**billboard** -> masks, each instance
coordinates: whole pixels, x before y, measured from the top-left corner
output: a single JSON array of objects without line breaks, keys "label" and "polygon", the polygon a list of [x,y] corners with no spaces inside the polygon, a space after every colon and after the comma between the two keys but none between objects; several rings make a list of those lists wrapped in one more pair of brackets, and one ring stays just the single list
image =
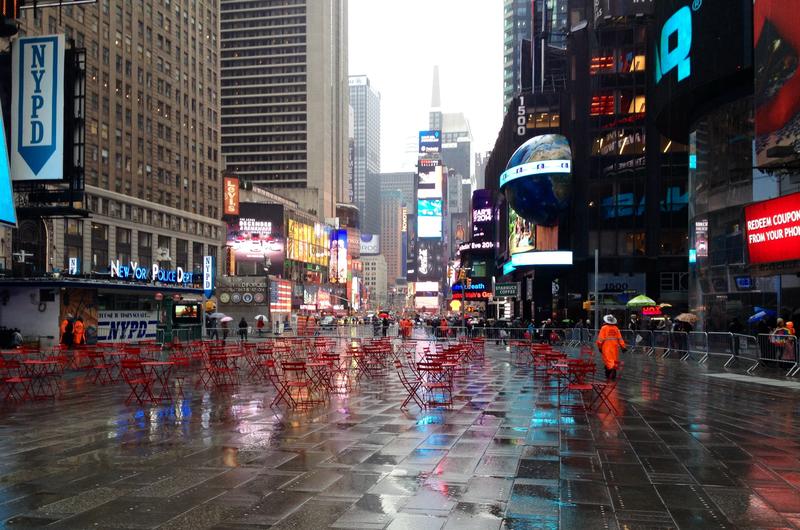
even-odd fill
[{"label": "billboard", "polygon": [[800,192],[778,198],[753,204],[745,208],[747,244],[749,253],[750,264],[767,263],[796,260],[800,260]]},{"label": "billboard", "polygon": [[153,311],[97,311],[97,340],[105,342],[135,342],[156,338],[158,319],[157,313]]},{"label": "billboard", "polygon": [[508,209],[508,244],[509,254],[511,255],[534,251],[549,251],[558,249],[558,226],[551,227],[538,225],[526,220],[519,216],[515,210],[509,206]]},{"label": "billboard", "polygon": [[420,238],[432,238],[441,239],[442,235],[442,223],[443,217],[442,213],[443,201],[440,199],[419,199],[417,203],[417,236]]},{"label": "billboard", "polygon": [[[702,113],[710,111],[709,103],[720,102],[720,94],[738,94],[732,87],[752,85],[753,47],[752,24],[753,0],[700,1],[696,0],[660,0],[655,3],[655,22],[647,64],[653,86],[652,95],[648,94],[648,112],[652,111],[662,132],[676,140],[684,141],[690,125]],[[778,0],[775,4],[794,3]],[[789,20],[795,20],[791,14]]]},{"label": "billboard", "polygon": [[288,233],[286,245],[286,257],[291,260],[328,267],[329,262],[330,243],[329,238],[329,230],[326,226],[319,223],[312,225],[289,219],[287,223]]},{"label": "billboard", "polygon": [[224,190],[223,197],[224,204],[223,205],[223,215],[239,215],[239,180],[235,177],[224,177],[223,190]]},{"label": "billboard", "polygon": [[441,150],[441,131],[437,130],[419,131],[419,154],[439,153]]},{"label": "billboard", "polygon": [[228,252],[229,274],[234,275],[264,275],[264,267],[266,258],[271,261],[269,272],[273,275],[283,275],[285,242],[283,230],[284,209],[283,205],[255,203],[240,203],[240,213],[238,217],[231,218],[227,223],[226,251]]},{"label": "billboard", "polygon": [[435,281],[437,282],[443,279],[445,274],[444,261],[444,253],[442,241],[419,240],[418,245],[416,270],[417,282]]},{"label": "billboard", "polygon": [[417,280],[416,272],[417,264],[417,230],[416,232],[417,220],[416,215],[408,213],[406,227],[407,227],[406,238],[407,243],[406,250],[406,277],[409,281],[413,282]]},{"label": "billboard", "polygon": [[438,161],[426,160],[420,160],[418,172],[417,195],[417,199],[430,198],[435,199],[443,197],[443,168]]},{"label": "billboard", "polygon": [[797,68],[800,51],[800,27],[797,23],[797,14],[800,9],[800,0],[754,0],[754,70],[755,86],[754,90],[757,167],[764,167],[786,164],[800,159],[800,100],[797,96],[799,78]]},{"label": "billboard", "polygon": [[380,236],[373,234],[362,233],[360,240],[360,251],[361,255],[376,255],[380,254],[380,247],[379,240]]},{"label": "billboard", "polygon": [[495,224],[493,191],[482,189],[473,192],[472,199],[472,208],[471,212],[472,218],[472,222],[471,241],[477,243],[482,243],[486,241],[494,241]]},{"label": "billboard", "polygon": [[337,283],[346,284],[347,280],[348,268],[347,264],[348,260],[348,237],[347,230],[343,229],[339,229],[331,231],[330,248],[329,279],[331,283]]},{"label": "billboard", "polygon": [[11,183],[11,174],[9,160],[7,150],[7,144],[5,136],[5,127],[3,119],[2,109],[0,106],[0,223],[16,226],[16,215],[13,195]]},{"label": "billboard", "polygon": [[64,95],[65,47],[63,34],[35,37],[22,37],[12,42],[12,69],[14,80],[12,84],[11,129],[11,149],[10,160],[13,180],[20,181],[62,180],[64,176],[64,123],[63,119]]}]

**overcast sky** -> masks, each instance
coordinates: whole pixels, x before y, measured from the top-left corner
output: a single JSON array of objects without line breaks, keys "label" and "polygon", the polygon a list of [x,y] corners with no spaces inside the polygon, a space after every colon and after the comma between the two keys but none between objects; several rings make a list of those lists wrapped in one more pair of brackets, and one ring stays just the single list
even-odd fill
[{"label": "overcast sky", "polygon": [[443,112],[463,112],[470,122],[473,135],[473,152],[490,150],[493,145],[502,121],[503,27],[503,0],[349,0],[349,74],[354,75],[368,75],[372,86],[381,93],[381,171],[412,171],[414,161],[407,152],[418,131],[427,128],[432,86],[433,66],[439,64],[442,108]]}]

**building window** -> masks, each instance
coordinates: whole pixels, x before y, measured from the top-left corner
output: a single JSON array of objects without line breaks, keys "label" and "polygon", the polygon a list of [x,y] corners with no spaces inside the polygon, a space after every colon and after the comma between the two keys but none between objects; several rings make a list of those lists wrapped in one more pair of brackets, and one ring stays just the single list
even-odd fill
[{"label": "building window", "polygon": [[118,227],[116,237],[116,258],[120,260],[121,263],[125,264],[131,262],[131,230]]},{"label": "building window", "polygon": [[181,239],[176,239],[176,266],[181,268],[184,270],[188,270],[188,241]]},{"label": "building window", "polygon": [[168,236],[158,235],[158,254],[157,258],[159,266],[163,268],[169,268],[171,264],[171,238]]},{"label": "building window", "polygon": [[92,223],[91,228],[91,237],[92,259],[91,267],[92,271],[105,272],[108,268],[109,263],[108,250],[108,225],[96,223]]},{"label": "building window", "polygon": [[193,242],[192,247],[192,269],[196,272],[201,272],[203,265],[203,243]]},{"label": "building window", "polygon": [[152,234],[144,232],[138,232],[138,257],[141,268],[142,267],[150,268],[152,264]]}]

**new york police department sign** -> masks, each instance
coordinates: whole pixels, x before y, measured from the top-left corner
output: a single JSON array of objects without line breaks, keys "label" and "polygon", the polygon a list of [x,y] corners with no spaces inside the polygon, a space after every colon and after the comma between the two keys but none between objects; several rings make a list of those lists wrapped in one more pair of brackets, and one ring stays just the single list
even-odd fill
[{"label": "new york police department sign", "polygon": [[19,181],[42,180],[61,180],[63,176],[64,122],[64,35],[51,35],[39,37],[24,37],[14,41],[12,52],[12,110],[10,159],[13,180]]}]

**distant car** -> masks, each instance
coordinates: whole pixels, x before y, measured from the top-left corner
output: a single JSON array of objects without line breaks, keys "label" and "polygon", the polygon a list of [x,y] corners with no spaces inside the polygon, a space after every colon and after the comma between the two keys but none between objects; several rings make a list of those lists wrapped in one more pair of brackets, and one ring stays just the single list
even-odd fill
[{"label": "distant car", "polygon": [[330,315],[329,315],[322,318],[319,325],[321,329],[326,330],[333,330],[336,326],[336,318]]}]

